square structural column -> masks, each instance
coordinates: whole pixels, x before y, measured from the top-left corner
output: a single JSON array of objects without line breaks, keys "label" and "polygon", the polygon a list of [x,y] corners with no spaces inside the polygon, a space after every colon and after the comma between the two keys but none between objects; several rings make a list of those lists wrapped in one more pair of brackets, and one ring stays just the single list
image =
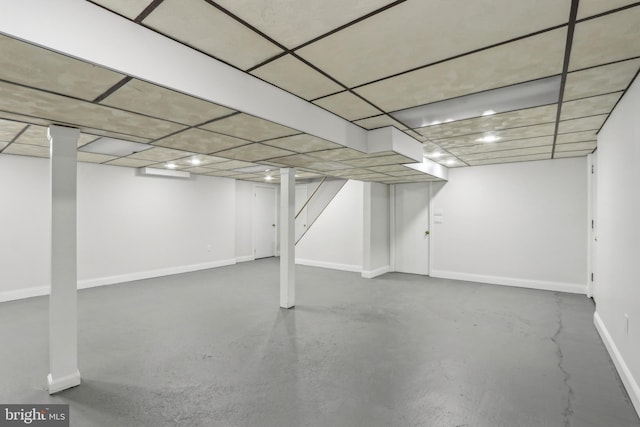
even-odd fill
[{"label": "square structural column", "polygon": [[51,225],[51,290],[49,300],[49,348],[50,370],[48,377],[49,394],[55,393],[79,385],[81,381],[78,368],[77,331],[77,243],[76,235],[77,149],[79,130],[61,126],[51,125],[48,130],[48,137],[50,144]]},{"label": "square structural column", "polygon": [[295,172],[295,168],[282,168],[280,171],[280,277],[280,308],[291,308],[295,306]]}]

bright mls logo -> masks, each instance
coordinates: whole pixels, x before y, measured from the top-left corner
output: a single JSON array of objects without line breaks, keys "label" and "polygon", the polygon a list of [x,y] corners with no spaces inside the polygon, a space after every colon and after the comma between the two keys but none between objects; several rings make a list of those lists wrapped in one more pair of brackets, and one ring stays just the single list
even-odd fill
[{"label": "bright mls logo", "polygon": [[12,405],[0,405],[0,427],[21,426],[63,427],[69,427],[69,404],[63,404],[39,405],[41,404],[27,405],[10,404]]}]

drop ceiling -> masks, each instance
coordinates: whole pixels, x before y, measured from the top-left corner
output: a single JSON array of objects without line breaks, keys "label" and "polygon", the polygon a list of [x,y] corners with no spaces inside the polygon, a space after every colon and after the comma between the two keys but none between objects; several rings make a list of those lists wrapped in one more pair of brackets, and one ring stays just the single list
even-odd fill
[{"label": "drop ceiling", "polygon": [[[207,0],[94,0],[89,2],[151,31],[156,32],[273,85],[367,130],[392,126],[421,142],[426,157],[448,167],[456,167],[585,156],[597,148],[597,133],[640,69],[640,2],[588,0],[542,0],[535,2],[488,0],[321,1]],[[79,161],[130,167],[169,167],[206,175],[259,181],[276,178],[279,167],[296,166],[305,177],[328,175],[386,183],[412,182],[438,179],[402,165],[415,160],[395,152],[368,154],[264,119],[26,43],[0,33],[0,153],[44,157],[49,155],[45,133],[47,124],[69,125],[80,128]],[[557,97],[543,105],[429,123],[403,123],[396,112],[449,100],[464,110],[464,97],[552,77],[561,81]],[[151,149],[121,157],[81,151],[83,146],[103,136],[151,145]]]}]

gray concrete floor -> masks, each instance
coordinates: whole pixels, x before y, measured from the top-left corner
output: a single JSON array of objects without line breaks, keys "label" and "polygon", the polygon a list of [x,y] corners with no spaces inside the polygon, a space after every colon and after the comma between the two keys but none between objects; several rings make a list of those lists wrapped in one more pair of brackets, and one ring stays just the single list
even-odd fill
[{"label": "gray concrete floor", "polygon": [[523,426],[622,427],[640,426],[640,422],[592,322],[593,302],[583,296],[436,279],[394,273],[370,280],[361,279],[358,274],[298,266],[297,308],[290,310],[278,309],[278,260],[266,259],[235,266],[85,290],[79,293],[79,354],[83,385],[51,397],[45,392],[48,369],[47,297],[0,303],[0,403],[70,403],[72,426],[376,426],[519,427]]}]

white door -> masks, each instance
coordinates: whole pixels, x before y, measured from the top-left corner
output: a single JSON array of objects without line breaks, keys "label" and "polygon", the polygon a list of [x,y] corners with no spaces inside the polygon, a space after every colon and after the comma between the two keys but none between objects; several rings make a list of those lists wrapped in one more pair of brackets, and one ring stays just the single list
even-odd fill
[{"label": "white door", "polygon": [[589,156],[591,173],[589,177],[590,181],[589,190],[590,188],[590,205],[589,210],[590,214],[589,251],[589,267],[590,273],[587,279],[587,296],[592,297],[595,301],[596,297],[596,268],[597,246],[597,154],[592,154]]},{"label": "white door", "polygon": [[409,184],[399,184],[395,186],[394,208],[395,256],[395,270],[401,272],[425,275],[429,275],[429,210],[430,190],[429,183],[413,183]]},{"label": "white door", "polygon": [[255,259],[275,256],[276,238],[276,192],[274,187],[255,186],[254,193],[253,218],[253,235],[254,255]]}]

